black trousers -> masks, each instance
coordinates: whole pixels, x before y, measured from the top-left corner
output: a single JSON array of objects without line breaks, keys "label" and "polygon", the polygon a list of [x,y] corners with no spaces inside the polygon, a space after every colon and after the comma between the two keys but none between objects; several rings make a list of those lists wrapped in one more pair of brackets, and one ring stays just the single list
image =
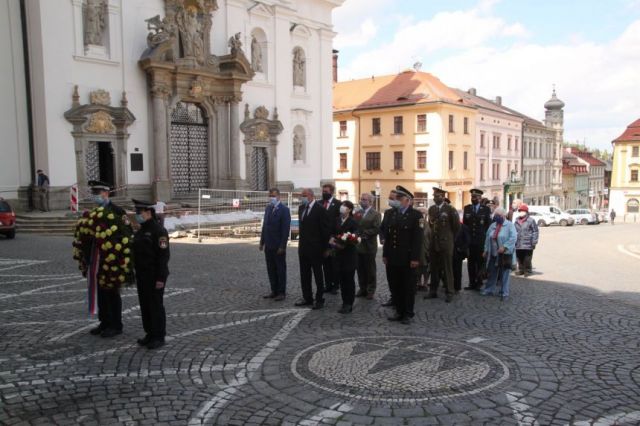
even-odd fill
[{"label": "black trousers", "polygon": [[374,294],[376,290],[376,254],[374,253],[368,254],[358,253],[358,265],[357,270],[359,291],[369,294]]},{"label": "black trousers", "polygon": [[389,289],[390,297],[391,302],[394,302],[394,289],[392,284],[392,280],[390,270],[390,266],[386,264],[385,268],[385,272]]},{"label": "black trousers", "polygon": [[455,291],[460,291],[462,287],[462,265],[463,261],[466,257],[466,253],[460,253],[454,249],[452,269],[453,271],[453,282]]},{"label": "black trousers", "polygon": [[533,250],[529,249],[517,249],[516,254],[518,265],[518,269],[523,272],[532,272],[532,260]]},{"label": "black trousers", "polygon": [[106,329],[123,330],[122,317],[122,302],[119,289],[111,290],[104,289],[98,286],[97,300],[98,302],[98,316],[101,328]]},{"label": "black trousers", "polygon": [[316,284],[316,302],[320,303],[324,302],[323,294],[324,292],[324,284],[322,267],[323,265],[323,257],[321,252],[314,255],[299,253],[299,258],[301,285],[303,299],[308,302],[313,302],[312,279],[312,271]]},{"label": "black trousers", "polygon": [[447,294],[451,294],[454,292],[453,279],[453,253],[440,251],[432,251],[430,256],[431,262],[431,269],[430,294],[437,294],[440,280],[443,279],[443,285]]},{"label": "black trousers", "polygon": [[343,304],[348,305],[353,305],[355,298],[355,269],[351,268],[343,268],[341,264],[338,271],[340,279],[340,288],[342,300]]},{"label": "black trousers", "polygon": [[467,264],[468,273],[469,277],[469,286],[473,288],[479,288],[483,285],[482,281],[481,272],[484,268],[485,260],[482,256],[484,249],[481,245],[469,245],[469,254]]},{"label": "black trousers", "polygon": [[151,279],[143,279],[137,278],[137,287],[141,313],[143,328],[146,334],[153,339],[164,339],[166,332],[166,316],[165,309],[163,304],[164,288],[160,289],[155,289],[155,280]]},{"label": "black trousers", "polygon": [[271,293],[275,295],[286,295],[286,252],[280,255],[277,254],[277,248],[268,248],[264,248],[267,270],[271,289]]},{"label": "black trousers", "polygon": [[340,277],[337,271],[337,267],[335,257],[331,256],[326,256],[328,257],[323,258],[322,264],[322,268],[324,275],[324,285],[327,290],[335,289],[339,288],[340,282],[339,284]]},{"label": "black trousers", "polygon": [[416,270],[407,266],[388,265],[387,269],[390,279],[390,284],[393,289],[392,294],[397,314],[402,318],[410,318],[414,316],[414,309],[416,289]]}]

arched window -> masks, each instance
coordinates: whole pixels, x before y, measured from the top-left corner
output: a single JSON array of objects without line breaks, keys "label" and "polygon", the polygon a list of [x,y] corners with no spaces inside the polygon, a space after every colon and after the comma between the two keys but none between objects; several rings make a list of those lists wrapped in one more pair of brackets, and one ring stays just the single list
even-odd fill
[{"label": "arched window", "polygon": [[268,45],[265,32],[260,28],[256,27],[251,31],[250,48],[250,56],[252,68],[257,74],[263,73],[266,77],[268,66]]},{"label": "arched window", "polygon": [[300,47],[295,47],[292,53],[293,57],[292,61],[293,79],[293,86],[306,87],[306,56],[304,50]]},{"label": "arched window", "polygon": [[640,203],[637,199],[633,198],[635,199],[629,199],[627,202],[627,213],[639,213],[640,211]]}]

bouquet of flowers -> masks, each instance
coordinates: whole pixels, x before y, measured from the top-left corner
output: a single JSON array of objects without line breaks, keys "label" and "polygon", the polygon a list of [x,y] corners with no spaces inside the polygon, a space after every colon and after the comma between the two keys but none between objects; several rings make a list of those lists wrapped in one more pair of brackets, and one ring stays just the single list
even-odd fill
[{"label": "bouquet of flowers", "polygon": [[[100,287],[109,289],[120,287],[127,283],[132,281],[132,231],[130,226],[124,222],[122,217],[103,207],[98,207],[90,211],[85,211],[82,218],[77,223],[74,235],[73,249],[74,259],[78,261],[80,269],[85,276],[88,271],[87,261],[93,255],[99,255],[99,261],[97,279]],[[92,253],[93,243],[98,253]]]},{"label": "bouquet of flowers", "polygon": [[361,242],[361,238],[355,234],[350,232],[348,232],[341,234],[337,235],[336,240],[339,244],[345,247],[348,246],[355,246]]}]

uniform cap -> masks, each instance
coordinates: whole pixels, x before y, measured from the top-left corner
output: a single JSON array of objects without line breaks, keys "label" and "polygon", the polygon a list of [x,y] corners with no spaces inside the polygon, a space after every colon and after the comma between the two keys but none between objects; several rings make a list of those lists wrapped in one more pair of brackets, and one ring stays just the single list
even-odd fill
[{"label": "uniform cap", "polygon": [[479,189],[473,188],[475,189],[471,189],[470,192],[471,195],[479,195],[479,196],[483,195],[483,191]]},{"label": "uniform cap", "polygon": [[94,180],[90,180],[89,182],[88,180],[88,185],[93,192],[106,191],[110,191],[112,187],[108,184],[102,181]]},{"label": "uniform cap", "polygon": [[442,194],[442,195],[446,194],[446,191],[438,187],[432,187],[434,194]]},{"label": "uniform cap", "polygon": [[407,197],[413,199],[414,197],[412,193],[408,190],[402,186],[398,185],[397,187],[396,185],[396,192],[397,196],[402,196]]},{"label": "uniform cap", "polygon": [[155,209],[155,203],[150,202],[142,200],[132,199],[132,201],[136,210],[146,210]]}]

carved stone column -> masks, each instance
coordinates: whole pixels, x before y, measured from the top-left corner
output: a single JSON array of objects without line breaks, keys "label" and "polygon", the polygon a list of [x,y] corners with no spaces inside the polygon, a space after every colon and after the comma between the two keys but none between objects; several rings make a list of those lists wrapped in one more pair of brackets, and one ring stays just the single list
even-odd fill
[{"label": "carved stone column", "polygon": [[153,191],[156,198],[162,200],[169,200],[171,197],[171,191],[169,169],[168,143],[167,133],[168,125],[167,120],[168,116],[167,111],[167,107],[168,97],[170,92],[168,87],[161,84],[157,84],[151,89],[153,112],[153,126],[154,158],[155,176],[153,184]]},{"label": "carved stone column", "polygon": [[230,153],[230,176],[236,187],[236,189],[241,180],[240,173],[240,158],[239,127],[239,109],[238,102],[233,101],[229,103],[230,109],[229,133]]}]

